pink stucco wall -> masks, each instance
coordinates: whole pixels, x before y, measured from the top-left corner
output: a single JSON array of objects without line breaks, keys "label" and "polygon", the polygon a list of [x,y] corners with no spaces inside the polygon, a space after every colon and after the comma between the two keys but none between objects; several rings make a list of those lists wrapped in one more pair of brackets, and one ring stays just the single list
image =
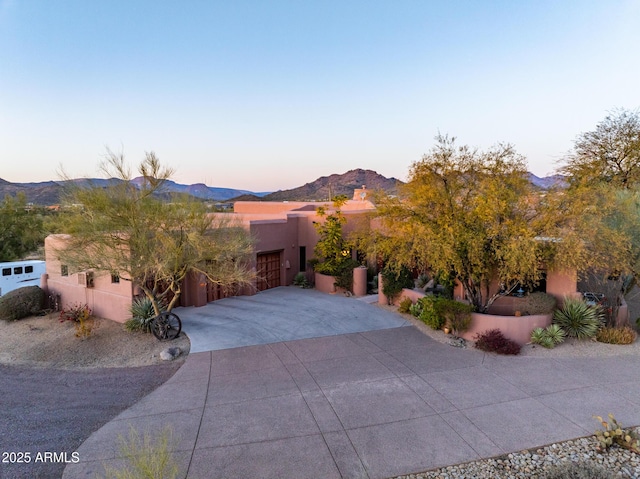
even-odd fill
[{"label": "pink stucco wall", "polygon": [[[332,294],[338,292],[344,292],[344,289],[335,287],[335,277],[318,273],[314,273],[315,289],[321,292]],[[367,292],[367,269],[364,267],[358,267],[353,269],[353,290],[352,292],[354,296],[366,296]]]},{"label": "pink stucco wall", "polygon": [[528,343],[531,337],[531,333],[534,329],[539,327],[544,328],[552,323],[552,314],[544,315],[506,316],[472,313],[472,319],[470,327],[466,332],[459,334],[465,339],[470,340],[474,340],[476,335],[494,329],[499,329],[505,337],[514,341],[521,345]]},{"label": "pink stucco wall", "polygon": [[[474,340],[476,334],[480,333],[493,329],[500,329],[505,336],[521,345],[528,343],[530,341],[531,333],[535,328],[548,326],[552,321],[552,314],[545,315],[507,316],[473,313],[470,328],[465,332],[459,335],[468,340]],[[425,296],[425,292],[408,289],[403,289],[401,293],[395,298],[394,305],[399,305],[404,298],[410,298],[414,304],[419,299]],[[387,298],[381,293],[379,293],[379,302],[382,304],[387,304]]]},{"label": "pink stucco wall", "polygon": [[315,289],[323,293],[332,294],[336,292],[335,277],[333,276],[326,275],[315,272],[314,275]]},{"label": "pink stucco wall", "polygon": [[107,273],[93,272],[94,280],[93,287],[87,287],[79,284],[78,274],[70,272],[69,276],[61,276],[61,264],[55,255],[55,249],[63,247],[65,235],[50,235],[45,240],[46,269],[47,273],[46,282],[46,290],[61,294],[61,304],[63,308],[75,303],[87,304],[95,316],[122,322],[130,318],[129,308],[132,302],[133,292],[132,282],[121,278],[119,283],[112,283],[111,275]]}]

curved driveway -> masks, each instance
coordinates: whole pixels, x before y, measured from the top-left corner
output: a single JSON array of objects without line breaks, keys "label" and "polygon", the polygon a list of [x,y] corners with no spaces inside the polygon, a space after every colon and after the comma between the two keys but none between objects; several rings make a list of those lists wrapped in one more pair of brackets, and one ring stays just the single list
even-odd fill
[{"label": "curved driveway", "polygon": [[[168,382],[97,431],[79,449],[80,463],[66,466],[64,478],[91,477],[102,471],[103,463],[121,464],[116,446],[117,434],[127,434],[130,427],[153,434],[169,425],[176,441],[173,450],[183,478],[384,478],[459,463],[591,434],[597,426],[591,415],[613,413],[624,425],[640,424],[640,357],[550,359],[527,357],[501,357],[439,344],[409,325],[398,326],[398,316],[352,298],[342,298],[289,288],[281,288],[251,297],[254,308],[236,298],[220,301],[211,311],[221,320],[220,311],[235,304],[248,315],[237,317],[259,344],[191,353],[182,367]],[[300,318],[307,317],[328,324],[327,335],[305,339],[280,340],[290,334],[309,334],[302,323],[277,332],[269,321],[271,315],[280,317],[296,307]],[[219,337],[228,322],[206,329],[191,328],[189,312],[182,310],[186,331],[198,349]],[[358,326],[358,331],[338,335],[337,324],[366,321],[367,317],[377,318],[371,330]],[[282,302],[295,306],[284,308]]]}]

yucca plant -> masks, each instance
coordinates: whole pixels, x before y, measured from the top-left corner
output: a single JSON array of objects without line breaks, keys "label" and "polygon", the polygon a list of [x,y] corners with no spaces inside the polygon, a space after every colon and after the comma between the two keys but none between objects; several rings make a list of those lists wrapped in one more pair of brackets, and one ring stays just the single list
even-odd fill
[{"label": "yucca plant", "polygon": [[603,324],[603,314],[602,309],[598,306],[590,306],[581,299],[565,298],[563,306],[561,309],[555,311],[553,321],[565,332],[568,337],[574,337],[578,339],[588,339],[594,337]]},{"label": "yucca plant", "polygon": [[[135,298],[132,303],[129,310],[133,318],[125,322],[125,328],[129,331],[135,331],[150,332],[151,322],[155,317],[155,311],[151,300],[146,297]],[[161,308],[162,312],[164,309],[162,306]]]}]

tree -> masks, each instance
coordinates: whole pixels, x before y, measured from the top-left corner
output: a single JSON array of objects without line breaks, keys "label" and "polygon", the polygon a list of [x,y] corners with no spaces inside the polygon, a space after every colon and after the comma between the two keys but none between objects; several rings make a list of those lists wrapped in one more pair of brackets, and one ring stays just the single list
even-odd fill
[{"label": "tree", "polygon": [[410,177],[399,198],[382,198],[378,209],[383,225],[377,247],[392,265],[431,270],[454,275],[477,311],[485,312],[498,295],[490,295],[490,283],[497,278],[509,289],[519,284],[527,285],[535,283],[541,278],[546,243],[540,239],[545,223],[540,220],[537,208],[538,199],[528,181],[525,160],[509,145],[499,145],[485,152],[456,144],[455,138],[439,135],[432,151],[411,166]]},{"label": "tree", "polygon": [[36,209],[28,205],[24,193],[19,193],[14,197],[7,195],[0,205],[0,261],[11,261],[23,258],[27,254],[35,251],[44,244],[45,233],[41,213]]},{"label": "tree", "polygon": [[640,112],[623,109],[617,109],[596,126],[596,130],[583,133],[576,139],[573,150],[565,159],[565,164],[559,171],[566,175],[572,186],[583,185],[591,186],[602,183],[625,189],[634,189],[640,181]]},{"label": "tree", "polygon": [[621,298],[636,281],[640,272],[640,197],[638,191],[640,184],[640,113],[619,108],[597,125],[594,131],[583,133],[576,139],[573,150],[565,159],[564,165],[559,168],[559,172],[566,175],[569,186],[559,202],[567,213],[563,215],[567,234],[581,237],[581,242],[575,241],[576,250],[591,258],[585,276],[591,288],[599,289],[612,299],[612,315],[608,318],[611,323],[618,325],[617,311]]},{"label": "tree", "polygon": [[314,270],[320,273],[336,277],[336,285],[347,290],[352,290],[353,270],[357,263],[352,257],[353,244],[343,235],[343,225],[347,222],[340,209],[348,198],[344,195],[339,195],[333,198],[334,211],[330,215],[324,207],[317,207],[317,214],[325,220],[314,224],[315,228],[319,235],[314,251],[319,262],[315,264]]},{"label": "tree", "polygon": [[97,272],[111,273],[134,282],[153,303],[156,314],[160,313],[161,304],[165,303],[169,311],[176,305],[181,293],[182,282],[189,273],[201,273],[212,283],[226,286],[251,284],[254,276],[248,267],[252,248],[251,236],[241,227],[234,224],[224,215],[209,215],[203,203],[195,201],[186,196],[169,197],[162,187],[174,171],[162,166],[153,152],[147,154],[139,166],[140,180],[134,181],[123,157],[108,150],[107,157],[101,168],[106,177],[111,179],[106,187],[77,185],[68,192],[71,213],[62,216],[64,231],[69,234],[65,247],[57,251],[59,258],[73,270],[93,269]]}]

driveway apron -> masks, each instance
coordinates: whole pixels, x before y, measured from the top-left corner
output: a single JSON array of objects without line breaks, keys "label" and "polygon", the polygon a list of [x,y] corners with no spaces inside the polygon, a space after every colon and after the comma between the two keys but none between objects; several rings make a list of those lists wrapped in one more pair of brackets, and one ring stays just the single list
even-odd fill
[{"label": "driveway apron", "polygon": [[[640,391],[637,380],[640,358],[631,355],[612,358],[551,359],[527,357],[499,357],[436,342],[402,320],[398,315],[356,299],[332,296],[293,288],[280,288],[253,296],[219,301],[206,307],[179,310],[194,351],[171,379],[93,434],[78,450],[80,462],[66,466],[64,478],[92,477],[104,471],[105,464],[120,468],[125,462],[117,445],[118,435],[127,436],[131,428],[156,438],[165,429],[172,431],[172,448],[182,478],[387,478],[539,446],[590,434],[597,427],[591,415],[613,413],[624,425],[640,424]],[[603,385],[605,380],[616,385],[615,392]]]}]

